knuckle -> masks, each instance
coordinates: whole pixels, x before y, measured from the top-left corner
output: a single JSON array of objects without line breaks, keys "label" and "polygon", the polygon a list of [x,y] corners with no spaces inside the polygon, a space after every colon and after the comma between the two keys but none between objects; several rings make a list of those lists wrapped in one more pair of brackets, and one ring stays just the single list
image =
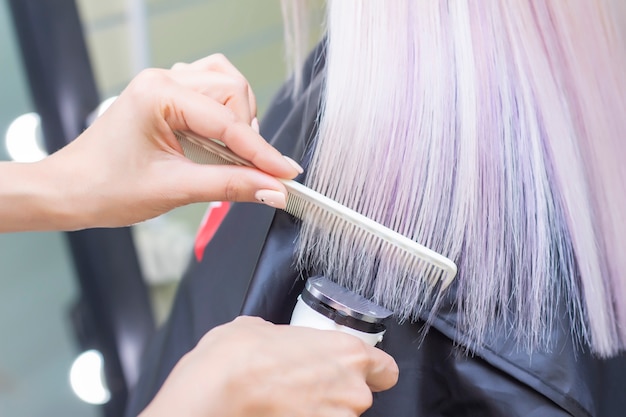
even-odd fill
[{"label": "knuckle", "polygon": [[243,97],[248,98],[251,90],[250,86],[247,80],[244,76],[236,75],[232,74],[228,74],[227,80],[225,84],[227,89],[229,90],[229,100],[235,97]]},{"label": "knuckle", "polygon": [[350,351],[358,357],[361,358],[365,358],[369,356],[368,346],[366,346],[364,342],[354,336],[342,333],[341,334],[341,343],[345,350]]},{"label": "knuckle", "polygon": [[182,62],[178,62],[173,65],[172,65],[171,69],[174,70],[178,70],[186,68],[189,65],[187,64]]},{"label": "knuckle", "polygon": [[207,61],[207,65],[209,69],[219,69],[228,64],[230,64],[230,62],[223,53],[215,53],[208,56]]},{"label": "knuckle", "polygon": [[142,70],[133,80],[130,85],[129,88],[133,93],[140,96],[150,94],[155,90],[155,86],[165,83],[169,80],[163,70],[152,68]]},{"label": "knuckle", "polygon": [[201,337],[198,343],[198,347],[199,346],[210,344],[215,340],[221,340],[227,338],[232,332],[233,327],[237,326],[238,319],[236,319],[231,322],[228,322],[217,326],[210,330]]},{"label": "knuckle", "polygon": [[142,70],[138,75],[137,78],[142,84],[150,84],[156,82],[160,82],[167,78],[164,71],[162,69],[152,68]]},{"label": "knuckle", "polygon": [[399,379],[400,371],[398,366],[395,361],[391,360],[390,362],[391,362],[389,366],[387,367],[389,375],[390,375],[390,385],[393,386],[397,383]]},{"label": "knuckle", "polygon": [[228,137],[232,135],[237,135],[237,119],[235,113],[229,108],[225,107],[222,116],[219,121],[214,127],[216,131],[217,139],[222,139]]},{"label": "knuckle", "polygon": [[246,78],[242,76],[233,76],[233,78],[234,86],[237,91],[238,92],[247,96],[250,89],[249,83],[248,82]]},{"label": "knuckle", "polygon": [[[194,354],[194,352],[193,351],[189,351],[184,354],[183,355],[178,362],[178,366],[182,367],[186,367],[189,364],[194,362],[193,358]],[[204,338],[205,337],[203,337],[200,342],[201,343]]]},{"label": "knuckle", "polygon": [[244,323],[254,322],[256,318],[257,317],[247,316],[237,316],[233,321],[233,322],[238,323]]},{"label": "knuckle", "polygon": [[357,417],[361,414],[352,409],[343,409],[341,410],[337,410],[333,413],[333,417]]},{"label": "knuckle", "polygon": [[216,62],[228,62],[228,60],[226,57],[223,53],[218,52],[210,55],[210,58]]},{"label": "knuckle", "polygon": [[224,129],[223,134],[231,133],[230,131],[235,125],[236,127],[237,117],[234,111],[227,107],[225,107],[222,119],[224,126],[223,131]]},{"label": "knuckle", "polygon": [[254,316],[238,316],[233,322],[246,325],[257,325],[261,324],[266,323],[262,318]]},{"label": "knuckle", "polygon": [[365,411],[370,408],[373,404],[373,395],[369,388],[363,383],[363,386],[356,394],[354,399],[355,403],[355,407],[359,414]]},{"label": "knuckle", "polygon": [[358,352],[356,362],[357,360],[358,366],[362,369],[369,369],[373,364],[374,360],[372,357],[371,353],[368,348],[365,344],[361,344],[358,348],[355,348],[355,351]]},{"label": "knuckle", "polygon": [[355,382],[350,386],[345,386],[346,390],[342,398],[342,402],[340,408],[337,413],[332,415],[351,416],[360,416],[373,405],[373,394],[362,380],[357,380],[355,377]]},{"label": "knuckle", "polygon": [[224,196],[227,201],[239,201],[241,193],[242,185],[241,180],[235,176],[231,176],[226,183],[224,191]]}]

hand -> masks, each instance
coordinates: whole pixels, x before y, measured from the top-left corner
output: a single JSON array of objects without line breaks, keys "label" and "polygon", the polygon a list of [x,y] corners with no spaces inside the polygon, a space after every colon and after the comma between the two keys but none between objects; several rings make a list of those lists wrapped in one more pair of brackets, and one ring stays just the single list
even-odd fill
[{"label": "hand", "polygon": [[358,416],[372,405],[372,391],[389,390],[397,381],[399,369],[392,358],[381,350],[367,345],[357,338],[340,332],[316,330],[297,326],[274,325],[257,318],[241,317],[228,324],[216,328],[206,334],[196,347],[179,361],[155,398],[139,417],[177,416],[186,417],[299,417]]},{"label": "hand", "polygon": [[[41,171],[54,183],[50,185],[61,194],[54,205],[61,222],[52,228],[73,229],[100,226],[124,226],[159,215],[181,205],[203,201],[257,201],[255,194],[260,190],[267,190],[276,206],[282,206],[286,193],[284,186],[272,176],[291,179],[299,173],[298,169],[265,141],[251,125],[256,123],[256,101],[245,78],[222,55],[213,55],[192,64],[177,64],[170,70],[149,69],[138,75],[105,113],[76,140],[41,163]],[[240,156],[250,161],[259,169],[229,166],[206,166],[193,163],[184,157],[172,130],[191,131],[200,136],[219,139]]]}]

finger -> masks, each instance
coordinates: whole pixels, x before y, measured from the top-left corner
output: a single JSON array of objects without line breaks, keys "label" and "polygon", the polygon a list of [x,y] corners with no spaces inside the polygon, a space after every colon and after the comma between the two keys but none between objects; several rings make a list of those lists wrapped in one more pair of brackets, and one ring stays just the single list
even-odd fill
[{"label": "finger", "polygon": [[188,68],[191,68],[197,70],[202,70],[217,71],[230,74],[234,76],[244,77],[242,73],[238,70],[236,66],[231,63],[223,54],[217,53],[200,59],[188,64]]},{"label": "finger", "polygon": [[212,71],[172,71],[169,76],[182,86],[192,89],[213,99],[231,109],[240,121],[251,124],[254,117],[254,109],[250,108],[249,89],[247,82],[239,77],[234,77],[228,74]]},{"label": "finger", "polygon": [[172,183],[178,190],[184,203],[216,201],[259,202],[258,195],[259,190],[268,190],[272,192],[282,194],[282,202],[286,200],[287,192],[282,183],[275,178],[261,171],[249,167],[204,165],[196,164],[187,160],[178,160],[175,169],[170,170]]},{"label": "finger", "polygon": [[394,359],[389,355],[380,349],[369,346],[368,347],[370,358],[369,365],[365,371],[366,382],[373,392],[383,391],[392,387],[397,383],[399,374],[399,369]]},{"label": "finger", "polygon": [[373,395],[371,389],[361,379],[357,379],[349,386],[351,387],[350,392],[346,396],[351,399],[352,402],[351,407],[359,416],[371,407],[373,403]]},{"label": "finger", "polygon": [[256,116],[257,108],[255,95],[246,78],[223,54],[213,54],[193,62],[186,67],[188,69],[193,69],[201,71],[215,71],[229,74],[234,77],[244,79],[248,87],[248,94],[253,116]]},{"label": "finger", "polygon": [[[237,121],[232,111],[216,101],[199,93],[183,88],[172,83],[166,96],[170,99],[161,99],[161,115],[172,130],[191,131],[203,137],[218,139],[225,143],[232,151],[267,173],[280,178],[292,178],[301,173],[292,164],[248,125]],[[166,93],[165,89],[160,94]]]}]

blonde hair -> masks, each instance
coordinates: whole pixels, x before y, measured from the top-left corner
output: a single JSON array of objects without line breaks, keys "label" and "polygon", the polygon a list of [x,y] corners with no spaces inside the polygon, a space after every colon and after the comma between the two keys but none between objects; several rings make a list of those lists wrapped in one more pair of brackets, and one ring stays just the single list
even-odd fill
[{"label": "blonde hair", "polygon": [[[626,11],[620,1],[558,0],[469,1],[395,0],[329,0],[327,5],[326,74],[318,136],[306,179],[309,186],[377,221],[453,259],[460,266],[455,288],[459,327],[470,346],[478,346],[503,322],[523,348],[549,348],[550,333],[560,320],[558,304],[565,300],[575,340],[587,343],[597,355],[610,356],[626,347],[626,182],[626,164],[622,162],[626,127],[626,48],[619,24]],[[345,240],[346,234],[332,232],[314,220],[303,222],[296,252],[303,268],[314,269],[394,310],[401,321],[427,317],[429,289],[415,285],[411,277],[393,274],[393,260],[383,259],[366,247],[354,248]]]}]

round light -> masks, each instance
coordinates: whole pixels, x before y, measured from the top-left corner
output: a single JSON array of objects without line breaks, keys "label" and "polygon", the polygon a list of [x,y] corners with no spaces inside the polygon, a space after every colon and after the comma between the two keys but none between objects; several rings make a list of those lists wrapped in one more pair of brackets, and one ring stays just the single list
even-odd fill
[{"label": "round light", "polygon": [[89,126],[109,108],[117,98],[117,96],[113,96],[108,98],[101,102],[95,110],[94,110],[87,116],[86,121],[87,126]]},{"label": "round light", "polygon": [[113,96],[106,99],[100,103],[96,110],[96,117],[98,117],[104,113],[113,103],[117,98],[117,96]]},{"label": "round light", "polygon": [[6,149],[12,160],[19,162],[36,162],[48,156],[41,143],[42,141],[41,122],[38,113],[26,113],[13,120],[6,131],[5,140]]},{"label": "round light", "polygon": [[70,384],[75,394],[84,402],[97,405],[104,404],[110,400],[110,392],[106,385],[104,373],[104,360],[101,353],[96,350],[88,350],[79,355],[73,363],[70,372]]}]

